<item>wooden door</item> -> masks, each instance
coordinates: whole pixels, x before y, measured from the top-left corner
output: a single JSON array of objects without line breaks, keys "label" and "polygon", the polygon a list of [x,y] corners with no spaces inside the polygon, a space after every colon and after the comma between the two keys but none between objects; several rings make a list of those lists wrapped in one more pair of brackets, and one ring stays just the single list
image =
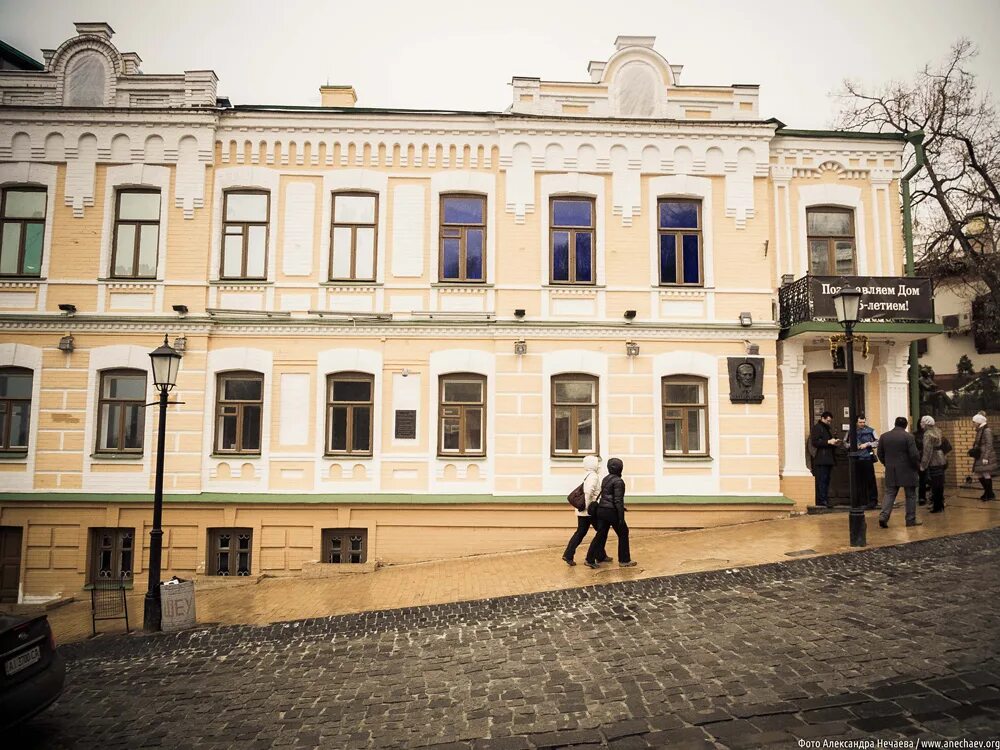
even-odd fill
[{"label": "wooden door", "polygon": [[[835,449],[837,463],[832,471],[829,494],[831,503],[848,505],[850,501],[846,442],[849,422],[847,377],[845,372],[813,374],[809,375],[810,425],[815,424],[822,412],[829,411],[834,415],[831,430],[833,436],[844,440],[845,446]],[[864,413],[864,378],[860,375],[855,375],[855,393],[857,414]]]},{"label": "wooden door", "polygon": [[0,527],[0,603],[14,603],[18,601],[22,536],[22,527]]}]

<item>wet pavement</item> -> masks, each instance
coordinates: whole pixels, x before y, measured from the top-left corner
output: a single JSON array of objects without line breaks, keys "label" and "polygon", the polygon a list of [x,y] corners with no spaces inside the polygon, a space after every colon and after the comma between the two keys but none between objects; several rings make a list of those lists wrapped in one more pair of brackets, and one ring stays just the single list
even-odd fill
[{"label": "wet pavement", "polygon": [[[501,748],[800,747],[808,740],[1000,738],[1000,528],[894,546],[759,565],[432,606],[375,611],[262,626],[225,626],[151,637],[105,637],[63,647],[70,665],[64,698],[11,739],[18,748],[120,747],[223,748],[308,747],[353,748]],[[711,548],[711,557],[729,558],[729,549]],[[566,575],[592,572],[580,565]]]}]

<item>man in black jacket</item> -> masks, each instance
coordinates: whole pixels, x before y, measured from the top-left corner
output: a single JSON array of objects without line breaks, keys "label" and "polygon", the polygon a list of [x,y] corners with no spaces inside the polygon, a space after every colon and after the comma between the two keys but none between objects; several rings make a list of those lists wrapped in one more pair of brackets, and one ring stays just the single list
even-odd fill
[{"label": "man in black jacket", "polygon": [[830,427],[833,420],[833,414],[828,411],[824,411],[810,432],[810,443],[815,452],[812,462],[813,472],[815,479],[815,503],[817,507],[830,507],[829,496],[829,487],[832,469],[836,462],[834,453],[834,449],[841,441],[833,437]]},{"label": "man in black jacket", "polygon": [[920,455],[917,450],[914,436],[906,430],[909,421],[903,417],[897,417],[894,429],[880,436],[877,451],[878,458],[885,465],[885,476],[884,480],[885,494],[879,518],[880,527],[887,528],[897,493],[900,487],[904,488],[906,526],[916,526],[922,523],[916,520],[916,490],[919,478]]},{"label": "man in black jacket", "polygon": [[618,538],[618,559],[620,567],[633,567],[637,563],[631,560],[629,542],[629,531],[625,519],[625,484],[622,477],[623,463],[619,458],[610,458],[607,463],[608,473],[603,479],[595,518],[596,533],[589,547],[586,557],[586,565],[594,569],[598,569],[598,559],[604,552],[610,527],[614,529]]}]

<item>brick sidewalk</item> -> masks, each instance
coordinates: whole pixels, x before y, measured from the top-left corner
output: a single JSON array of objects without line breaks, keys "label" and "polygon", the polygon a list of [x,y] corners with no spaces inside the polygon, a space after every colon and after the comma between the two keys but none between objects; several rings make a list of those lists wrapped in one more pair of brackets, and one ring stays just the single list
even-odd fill
[{"label": "brick sidewalk", "polygon": [[[561,549],[556,548],[387,567],[369,573],[345,574],[322,578],[265,578],[255,582],[237,579],[211,582],[211,587],[196,594],[198,623],[260,624],[359,612],[473,600],[575,588],[600,583],[635,580],[693,572],[742,567],[849,551],[847,513],[819,514],[667,534],[632,533],[632,553],[639,567],[621,570],[615,563],[596,572],[582,565],[586,541],[577,554],[578,566],[571,568],[560,560]],[[1000,527],[1000,503],[981,503],[967,496],[949,502],[946,513],[930,516],[923,507],[918,514],[924,525],[906,529],[901,508],[895,510],[889,530],[878,529],[876,514],[868,512],[868,548],[873,548]],[[47,613],[59,644],[78,641],[91,636],[90,600],[80,600]],[[131,622],[141,628],[143,591],[133,591],[128,600]],[[100,633],[124,632],[123,623],[97,623]],[[572,512],[567,510],[567,540],[571,533]],[[612,533],[608,548],[613,556],[615,547]]]}]

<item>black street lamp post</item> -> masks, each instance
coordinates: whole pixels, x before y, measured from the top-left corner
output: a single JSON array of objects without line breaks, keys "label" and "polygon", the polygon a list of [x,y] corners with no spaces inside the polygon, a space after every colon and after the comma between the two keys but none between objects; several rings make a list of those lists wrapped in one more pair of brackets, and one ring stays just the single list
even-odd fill
[{"label": "black street lamp post", "polygon": [[162,554],[162,518],[164,462],[168,392],[175,386],[181,358],[180,353],[167,344],[167,336],[164,335],[164,344],[149,354],[152,364],[154,384],[159,392],[159,412],[153,519],[153,527],[150,533],[149,579],[144,602],[144,616],[143,629],[147,632],[159,631],[161,627],[161,606],[159,594]]},{"label": "black street lamp post", "polygon": [[845,330],[845,348],[848,388],[848,474],[850,503],[849,522],[850,543],[851,547],[866,547],[866,521],[861,501],[856,490],[854,473],[857,450],[855,381],[853,347],[853,329],[859,318],[861,292],[853,287],[843,287],[833,298],[838,320]]}]

